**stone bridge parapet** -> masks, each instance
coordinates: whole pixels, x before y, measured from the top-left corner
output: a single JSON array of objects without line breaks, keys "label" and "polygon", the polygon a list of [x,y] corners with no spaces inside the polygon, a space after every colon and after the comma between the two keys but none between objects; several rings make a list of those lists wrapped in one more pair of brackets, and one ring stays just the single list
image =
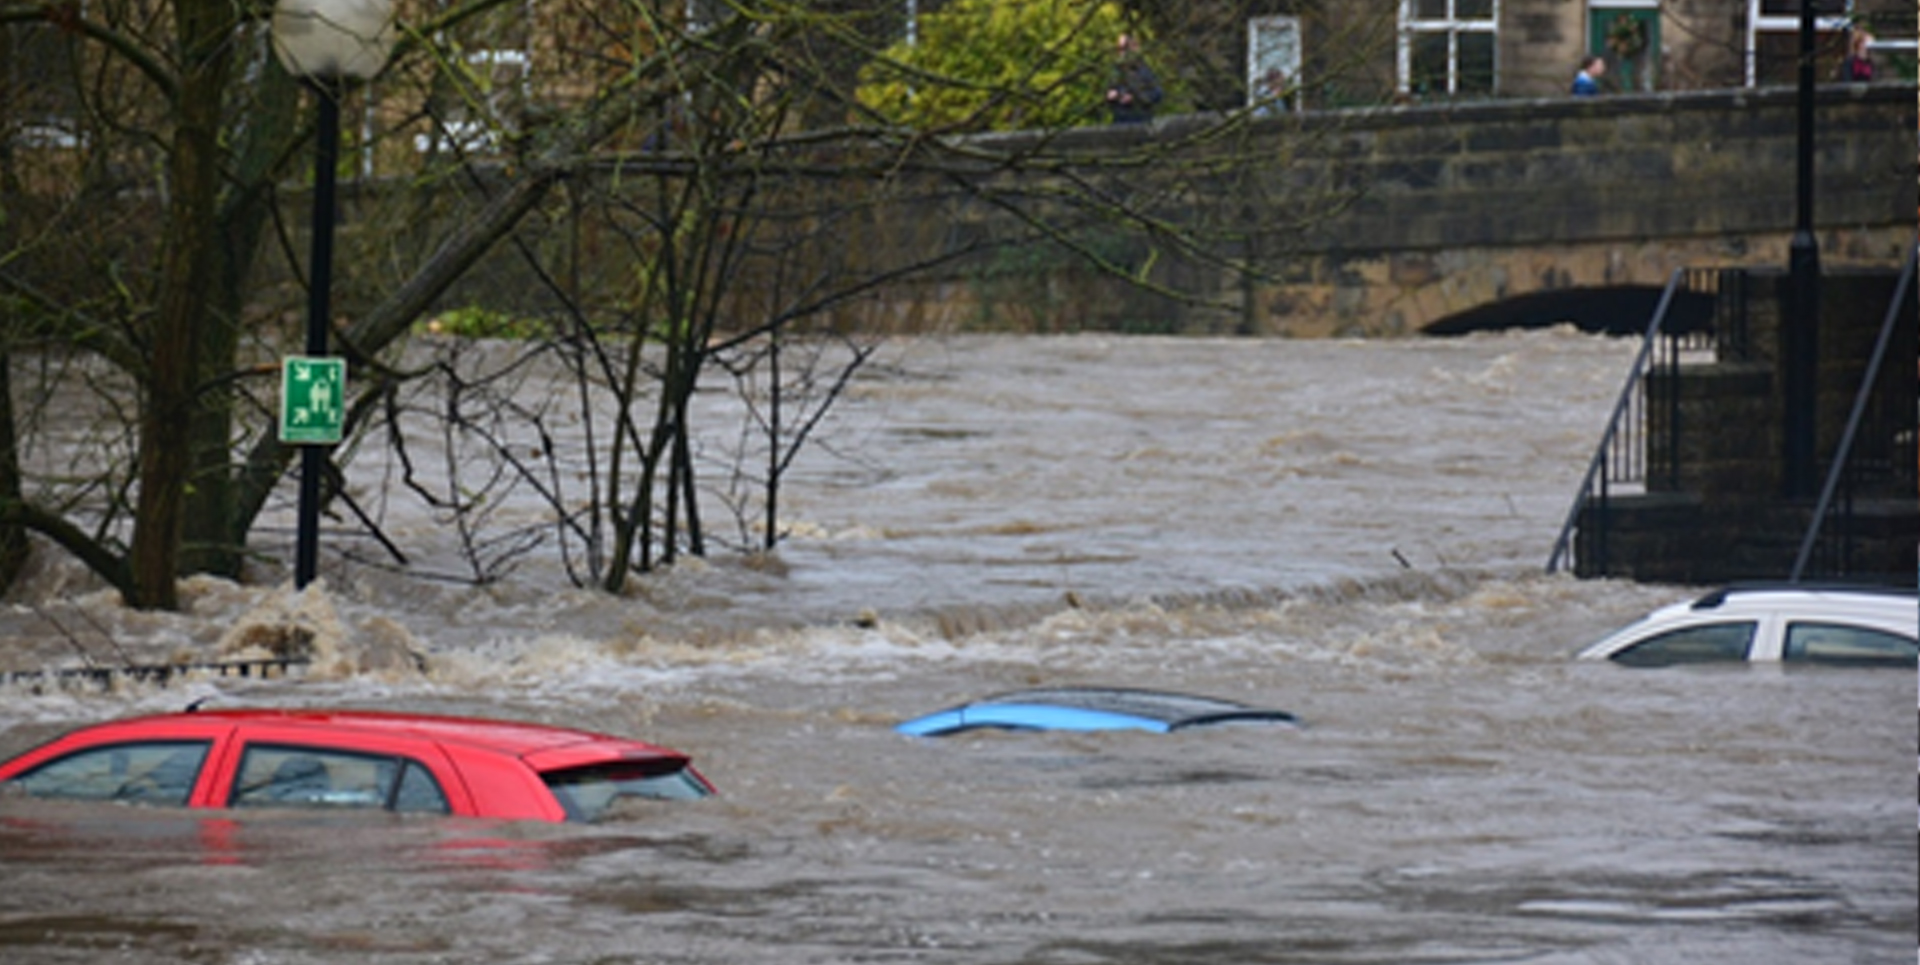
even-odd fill
[{"label": "stone bridge parapet", "polygon": [[[1257,267],[1252,273],[1165,255],[1143,239],[1129,256],[1169,288],[1211,297],[1212,306],[1178,300],[1089,272],[1067,259],[1028,258],[1022,263],[1048,277],[1022,285],[1003,276],[992,289],[947,283],[920,289],[935,317],[1046,311],[1045,329],[1108,328],[1303,336],[1404,334],[1439,328],[1577,321],[1585,327],[1638,328],[1646,319],[1593,318],[1620,303],[1592,297],[1598,292],[1641,292],[1663,286],[1676,268],[1784,264],[1796,214],[1797,92],[1772,88],[1409,107],[1299,115],[1257,122],[1252,137],[1270,139],[1279,162],[1227,184],[1239,211],[1223,215],[1225,205],[1190,215],[1215,224],[1238,217],[1248,239],[1236,255]],[[1914,238],[1916,219],[1916,88],[1909,84],[1828,86],[1817,91],[1814,213],[1824,266],[1895,267]],[[1170,117],[1147,129],[1110,128],[1073,132],[1070,146],[1082,150],[1176,138],[1203,120]],[[1299,186],[1346,191],[1340,204],[1306,221],[1288,209]]]},{"label": "stone bridge parapet", "polygon": [[[1638,331],[1674,270],[1785,265],[1796,213],[1797,94],[1788,87],[1307,112],[1253,121],[1232,145],[1219,145],[1217,116],[1176,116],[1141,125],[976,136],[981,178],[993,180],[994,201],[950,185],[948,172],[898,175],[883,186],[835,182],[848,199],[834,235],[819,239],[854,277],[881,277],[900,264],[928,265],[833,309],[833,325],[882,330],[1110,331],[1284,336],[1388,336],[1570,321],[1590,330]],[[1825,86],[1816,94],[1815,216],[1822,264],[1829,268],[1896,268],[1916,232],[1916,86],[1889,84]],[[555,246],[580,279],[579,304],[610,303],[632,279],[635,244],[618,243],[604,216],[575,213],[558,234],[527,230],[532,243]],[[1120,197],[1145,200],[1159,227],[1197,239],[1194,250],[1084,211],[1045,210],[1061,165],[994,165],[1038,148]],[[527,293],[543,290],[503,248],[443,301],[538,313]],[[1077,252],[1050,240],[977,251],[980,240],[1030,237],[1025,219],[1075,218]],[[727,281],[750,321],[758,293],[776,288],[781,266],[743,268]],[[1156,152],[1213,166],[1142,161]]]}]

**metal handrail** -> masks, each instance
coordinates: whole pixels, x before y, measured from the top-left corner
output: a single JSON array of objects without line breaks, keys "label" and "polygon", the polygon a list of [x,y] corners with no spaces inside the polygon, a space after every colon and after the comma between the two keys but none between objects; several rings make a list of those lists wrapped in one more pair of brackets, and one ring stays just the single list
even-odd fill
[{"label": "metal handrail", "polygon": [[1672,303],[1685,278],[1685,269],[1674,269],[1645,332],[1642,345],[1635,359],[1583,481],[1570,508],[1546,566],[1547,574],[1558,572],[1570,548],[1572,537],[1580,512],[1592,497],[1597,482],[1603,483],[1608,454],[1629,412]]},{"label": "metal handrail", "polygon": [[195,675],[268,679],[287,676],[297,669],[308,667],[310,661],[303,657],[272,657],[219,661],[155,664],[130,664],[119,666],[94,666],[6,672],[0,674],[0,685],[31,684],[58,681],[82,681],[105,688],[117,680],[127,680],[165,685],[175,679]]},{"label": "metal handrail", "polygon": [[1917,267],[1920,263],[1920,244],[1911,247],[1883,321],[1882,326],[1813,515],[1802,541],[1789,580],[1792,584],[1800,582],[1849,462],[1861,422],[1868,407],[1905,298],[1914,281]]}]

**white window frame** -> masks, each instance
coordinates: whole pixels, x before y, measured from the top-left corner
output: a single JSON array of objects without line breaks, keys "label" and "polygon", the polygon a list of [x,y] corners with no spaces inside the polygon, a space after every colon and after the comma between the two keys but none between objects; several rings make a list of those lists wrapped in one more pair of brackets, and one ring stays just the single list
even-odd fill
[{"label": "white window frame", "polygon": [[[48,113],[30,117],[10,118],[17,126],[12,130],[13,143],[19,147],[35,150],[76,150],[87,146],[90,140],[82,130],[84,106],[75,104],[66,113]],[[12,45],[19,42],[19,34],[13,31],[52,33],[60,29],[50,21],[24,21],[0,26],[0,43]],[[22,70],[15,57],[8,56],[4,63],[9,73]],[[91,12],[89,0],[82,0],[78,11],[84,16]],[[17,76],[0,76],[0,85],[17,82]],[[6,129],[0,126],[0,138],[7,135]]]},{"label": "white window frame", "polygon": [[[446,121],[433,132],[416,134],[414,139],[416,152],[497,153],[503,146],[499,125],[502,119],[496,116]],[[527,50],[513,48],[481,48],[466,53],[464,59],[471,68],[486,72],[497,81],[503,67],[515,75],[503,88],[517,90],[523,100],[531,94],[531,57]],[[498,88],[485,105],[487,114],[497,115],[496,103],[500,92]]]},{"label": "white window frame", "polygon": [[[1644,10],[1658,10],[1661,5],[1661,0],[1589,0],[1587,13],[1590,14],[1594,11],[1639,9]],[[1593,38],[1589,35],[1587,49],[1591,50]],[[1587,25],[1590,25],[1591,19],[1589,15]]]},{"label": "white window frame", "polygon": [[[1754,87],[1757,83],[1757,40],[1761,33],[1780,33],[1797,34],[1799,30],[1799,14],[1769,15],[1762,13],[1767,0],[1748,0],[1748,26],[1745,48],[1745,86]],[[1848,0],[1845,12],[1839,15],[1815,15],[1815,32],[1847,30],[1852,20],[1852,1]]]},{"label": "white window frame", "polygon": [[[493,93],[484,107],[489,116],[484,118],[469,117],[446,122],[441,129],[414,135],[414,148],[419,153],[442,152],[496,153],[502,149],[502,118],[498,117],[498,102],[502,91],[514,90],[524,104],[532,97],[533,39],[530,26],[521,46],[477,47],[464,52],[462,57],[469,70],[486,73],[493,85]],[[525,0],[521,5],[526,25],[536,23],[534,0]],[[444,45],[449,41],[444,33],[435,38]]]},{"label": "white window frame", "polygon": [[[1247,107],[1258,107],[1260,83],[1267,69],[1279,67],[1296,91],[1300,90],[1303,41],[1299,17],[1290,15],[1250,17],[1248,25],[1247,74]],[[1297,92],[1291,103],[1298,105],[1299,101]]]},{"label": "white window frame", "polygon": [[1497,39],[1500,14],[1500,0],[1490,0],[1489,16],[1485,19],[1461,19],[1453,15],[1459,0],[1446,0],[1449,16],[1442,19],[1422,19],[1416,16],[1419,0],[1401,0],[1398,11],[1396,66],[1398,91],[1403,94],[1411,93],[1412,41],[1415,34],[1446,33],[1448,41],[1447,95],[1451,96],[1459,93],[1459,61],[1458,38],[1461,33],[1485,33],[1494,35],[1494,83],[1497,90],[1500,64]]}]

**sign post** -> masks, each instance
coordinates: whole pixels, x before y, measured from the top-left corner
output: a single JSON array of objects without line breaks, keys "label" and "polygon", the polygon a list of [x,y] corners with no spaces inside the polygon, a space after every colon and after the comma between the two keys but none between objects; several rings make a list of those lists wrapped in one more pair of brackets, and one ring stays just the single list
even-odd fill
[{"label": "sign post", "polygon": [[284,358],[282,368],[280,441],[303,447],[295,552],[295,587],[302,590],[317,574],[317,549],[321,477],[328,463],[325,447],[340,443],[344,418],[345,362],[343,358],[314,356]]}]

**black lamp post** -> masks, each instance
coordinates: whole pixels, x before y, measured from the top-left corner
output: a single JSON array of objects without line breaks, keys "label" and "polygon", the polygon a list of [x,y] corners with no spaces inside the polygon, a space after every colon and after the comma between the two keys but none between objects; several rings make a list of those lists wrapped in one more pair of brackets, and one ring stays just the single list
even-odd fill
[{"label": "black lamp post", "polygon": [[1796,221],[1789,252],[1790,307],[1782,327],[1782,350],[1785,358],[1783,396],[1783,495],[1789,499],[1814,497],[1817,484],[1817,446],[1818,319],[1820,303],[1820,266],[1813,214],[1814,179],[1815,9],[1824,5],[1823,0],[1800,0],[1798,57]]},{"label": "black lamp post", "polygon": [[[272,18],[272,38],[276,54],[289,73],[306,81],[318,102],[307,328],[304,351],[308,357],[324,357],[328,350],[333,241],[336,212],[335,188],[339,143],[339,99],[347,83],[372,77],[384,64],[392,39],[392,14],[390,0],[278,0]],[[328,461],[322,444],[302,445],[295,565],[295,588],[304,588],[316,576],[320,483]]]}]

